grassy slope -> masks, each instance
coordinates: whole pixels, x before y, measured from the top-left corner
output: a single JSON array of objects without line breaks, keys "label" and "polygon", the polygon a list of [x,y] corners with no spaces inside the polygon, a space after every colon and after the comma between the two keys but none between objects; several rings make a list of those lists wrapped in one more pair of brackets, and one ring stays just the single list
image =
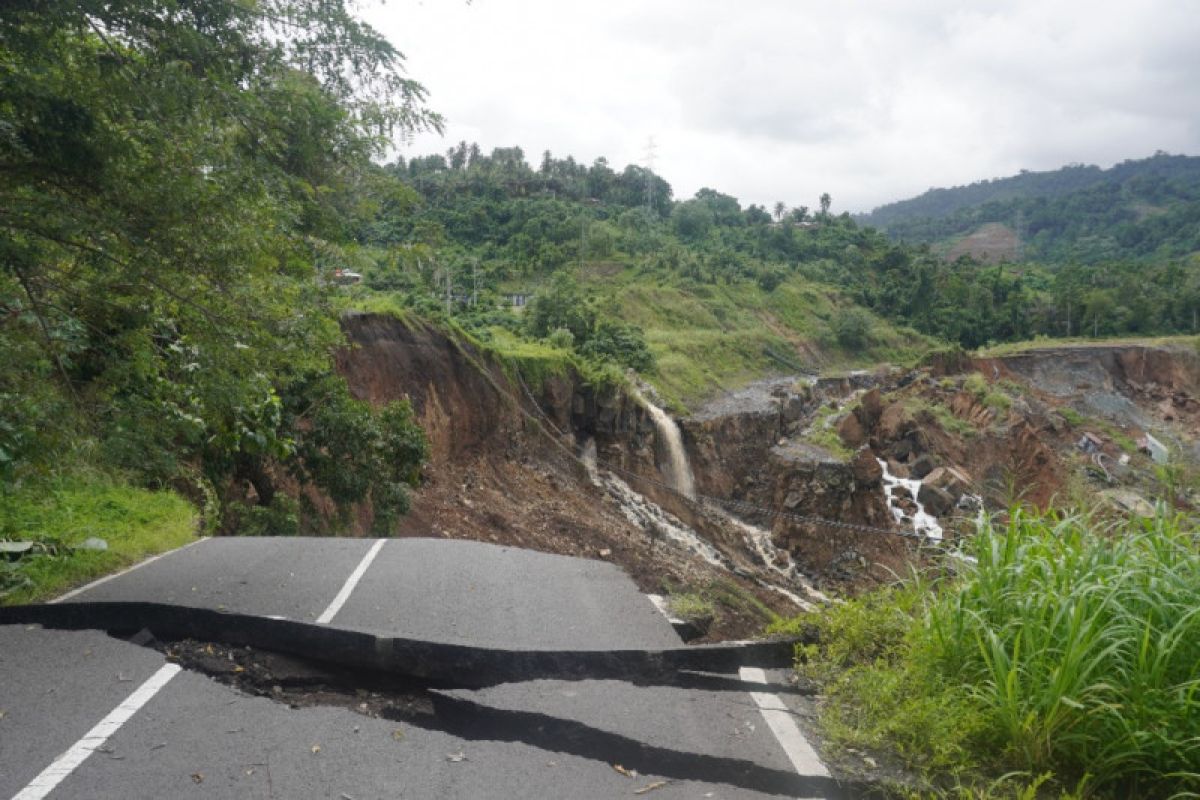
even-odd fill
[{"label": "grassy slope", "polygon": [[1048,348],[1080,348],[1131,345],[1140,345],[1160,347],[1171,346],[1180,346],[1200,349],[1200,336],[1168,336],[1150,337],[1126,337],[1098,338],[1082,337],[1060,338],[1040,338],[1019,342],[1003,343],[978,351],[979,355],[985,357],[996,357],[1021,353]]},{"label": "grassy slope", "polygon": [[[129,487],[104,477],[59,477],[48,484],[26,487],[0,496],[0,538],[41,542],[60,549],[60,555],[27,556],[11,564],[0,562],[0,603],[11,604],[45,600],[71,587],[129,565],[148,556],[186,544],[195,538],[197,521],[195,508],[173,492],[155,492]],[[103,539],[109,544],[106,551],[73,551],[66,548],[92,537]]]},{"label": "grassy slope", "polygon": [[[823,370],[911,362],[931,346],[931,340],[912,331],[899,329],[876,317],[867,348],[855,353],[837,344],[829,322],[851,304],[835,290],[793,276],[768,293],[752,282],[710,285],[644,274],[630,267],[616,275],[589,277],[585,268],[580,282],[616,301],[610,304],[619,317],[642,327],[658,363],[658,374],[650,378],[667,399],[680,406],[692,405],[709,396],[771,374],[794,373],[797,367]],[[789,361],[785,364],[767,354],[768,349]]]}]

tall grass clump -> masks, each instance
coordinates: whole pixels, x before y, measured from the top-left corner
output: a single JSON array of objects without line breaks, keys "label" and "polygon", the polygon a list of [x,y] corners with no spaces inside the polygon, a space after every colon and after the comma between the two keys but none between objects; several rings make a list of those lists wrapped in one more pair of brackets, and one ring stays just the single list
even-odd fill
[{"label": "tall grass clump", "polygon": [[1143,795],[1178,788],[1200,789],[1200,536],[1182,529],[1177,519],[1163,516],[1102,531],[1080,516],[1031,516],[1017,511],[1003,529],[984,524],[970,547],[976,563],[931,606],[923,627],[927,656],[943,678],[968,688],[975,703],[989,716],[991,731],[1011,761],[1034,772],[1050,769],[1063,776],[1088,776],[1093,783]]},{"label": "tall grass clump", "polygon": [[1055,785],[1105,797],[1200,797],[1200,536],[1178,518],[1166,516],[1106,526],[1084,516],[1064,514],[1036,515],[1014,510],[1005,526],[984,522],[966,548],[968,555],[949,575],[915,577],[797,624],[817,625],[820,644],[801,648],[799,671],[819,683],[828,697],[821,716],[827,737],[835,745],[886,749],[933,778],[978,779],[1018,771],[1029,776],[1052,776]]}]

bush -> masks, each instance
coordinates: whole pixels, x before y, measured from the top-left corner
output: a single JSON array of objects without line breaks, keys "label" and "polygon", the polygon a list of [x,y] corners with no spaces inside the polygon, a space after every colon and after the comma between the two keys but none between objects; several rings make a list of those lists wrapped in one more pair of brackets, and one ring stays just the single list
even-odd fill
[{"label": "bush", "polygon": [[860,308],[850,308],[836,315],[831,321],[831,328],[838,343],[851,350],[862,350],[868,342],[872,326],[872,319],[869,313]]},{"label": "bush", "polygon": [[1014,511],[1006,529],[984,524],[969,549],[976,563],[964,565],[965,574],[930,590],[917,581],[833,609],[817,620],[822,644],[800,649],[801,671],[823,683],[830,697],[822,721],[836,742],[890,746],[915,766],[954,771],[1018,769],[1033,775],[1049,773],[1119,797],[1166,797],[1179,790],[1200,790],[1200,570],[1200,538],[1169,518],[1139,521],[1118,530],[1102,530],[1084,517],[1032,516]]}]

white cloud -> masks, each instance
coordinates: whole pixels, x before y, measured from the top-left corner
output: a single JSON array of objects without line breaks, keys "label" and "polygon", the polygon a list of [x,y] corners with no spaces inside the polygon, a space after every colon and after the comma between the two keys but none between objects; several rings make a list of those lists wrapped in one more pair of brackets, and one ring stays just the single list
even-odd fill
[{"label": "white cloud", "polygon": [[431,90],[431,106],[449,118],[445,139],[421,135],[408,153],[438,151],[463,138],[485,147],[520,145],[533,161],[544,148],[588,162],[604,154],[615,167],[641,159],[648,134],[658,139],[658,169],[683,198],[708,185],[750,202],[813,205],[821,191],[832,193],[835,209],[861,210],[929,188],[1076,162],[1107,164],[1157,151],[1200,153],[1200,46],[1200,15],[1187,3],[1147,0],[1137,3],[1025,0],[962,3],[951,0],[812,2],[765,0],[736,4],[722,0],[610,0],[600,3],[541,0],[396,0],[363,6],[365,15],[408,55],[410,72]]}]

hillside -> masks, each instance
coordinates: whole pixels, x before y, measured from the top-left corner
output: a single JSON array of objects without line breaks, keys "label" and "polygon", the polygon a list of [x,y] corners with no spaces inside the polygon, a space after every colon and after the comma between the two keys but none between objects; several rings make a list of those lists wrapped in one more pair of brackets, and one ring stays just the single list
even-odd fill
[{"label": "hillside", "polygon": [[962,187],[932,189],[915,198],[885,205],[857,218],[860,223],[884,229],[893,240],[929,244],[952,257],[967,254],[990,261],[1027,259],[1048,262],[1097,263],[1108,260],[1159,260],[1185,256],[1200,250],[1200,158],[1159,153],[1147,159],[1124,161],[1104,171],[1097,166],[1073,165],[1049,172],[1023,172],[1016,176],[982,181]]}]

